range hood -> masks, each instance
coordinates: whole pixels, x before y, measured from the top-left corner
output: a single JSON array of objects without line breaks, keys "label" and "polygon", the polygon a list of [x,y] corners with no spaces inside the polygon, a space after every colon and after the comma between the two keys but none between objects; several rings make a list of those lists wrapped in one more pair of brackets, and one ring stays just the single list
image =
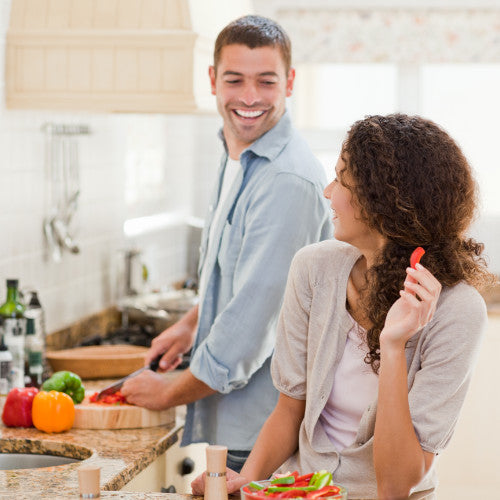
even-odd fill
[{"label": "range hood", "polygon": [[[55,109],[122,112],[188,113],[214,111],[215,106],[208,79],[208,67],[212,60],[213,44],[217,30],[233,17],[243,14],[248,2],[236,3],[239,10],[235,10],[235,3],[222,1],[184,0],[12,0],[10,22],[6,40],[6,106],[11,109]],[[205,21],[211,24],[205,31],[198,28]],[[193,28],[193,18],[197,23],[198,29]]]}]

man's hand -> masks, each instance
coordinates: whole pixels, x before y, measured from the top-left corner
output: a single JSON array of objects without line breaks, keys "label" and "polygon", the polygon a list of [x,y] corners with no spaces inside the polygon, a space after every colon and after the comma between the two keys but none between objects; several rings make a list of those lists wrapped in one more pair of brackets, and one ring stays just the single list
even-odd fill
[{"label": "man's hand", "polygon": [[168,408],[168,404],[166,404],[164,395],[170,383],[165,377],[150,370],[145,371],[134,377],[126,381],[121,388],[121,392],[129,403],[153,410],[162,410]]},{"label": "man's hand", "polygon": [[[249,482],[245,477],[239,474],[231,469],[227,468],[226,471],[226,476],[227,490],[228,494],[236,492],[245,484]],[[193,480],[191,484],[192,492],[195,495],[204,495],[205,489],[205,484],[206,472],[204,472]]]},{"label": "man's hand", "polygon": [[159,355],[163,353],[159,366],[159,372],[174,370],[182,360],[182,355],[191,349],[195,337],[198,312],[198,306],[196,306],[176,323],[165,330],[152,341],[151,347],[147,354],[145,361],[148,364]]}]

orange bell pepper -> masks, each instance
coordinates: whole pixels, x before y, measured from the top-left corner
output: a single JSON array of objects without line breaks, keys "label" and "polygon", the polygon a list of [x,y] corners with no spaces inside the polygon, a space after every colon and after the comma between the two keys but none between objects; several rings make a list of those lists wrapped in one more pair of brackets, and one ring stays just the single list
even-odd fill
[{"label": "orange bell pepper", "polygon": [[73,426],[75,415],[75,410],[73,400],[68,394],[52,390],[53,391],[40,391],[33,400],[32,413],[33,424],[39,430],[50,433],[55,432],[60,432],[68,430]]}]

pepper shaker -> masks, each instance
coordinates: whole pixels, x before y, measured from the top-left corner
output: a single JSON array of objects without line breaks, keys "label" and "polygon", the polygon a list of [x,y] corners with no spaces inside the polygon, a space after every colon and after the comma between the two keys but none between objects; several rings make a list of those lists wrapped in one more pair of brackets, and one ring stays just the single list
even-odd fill
[{"label": "pepper shaker", "polygon": [[79,491],[81,498],[89,499],[100,498],[100,468],[93,466],[83,466],[78,469]]},{"label": "pepper shaker", "polygon": [[226,469],[227,447],[216,445],[209,445],[206,449],[206,470],[205,493],[205,500],[227,500],[228,496],[227,492],[226,475]]}]

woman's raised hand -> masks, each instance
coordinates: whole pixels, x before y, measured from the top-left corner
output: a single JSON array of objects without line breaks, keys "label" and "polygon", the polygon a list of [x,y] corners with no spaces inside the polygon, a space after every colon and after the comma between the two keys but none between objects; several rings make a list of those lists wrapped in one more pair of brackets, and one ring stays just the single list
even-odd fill
[{"label": "woman's raised hand", "polygon": [[404,345],[408,339],[425,326],[431,319],[436,309],[437,302],[442,288],[438,280],[425,268],[420,264],[416,264],[415,270],[410,267],[406,269],[407,275],[404,285],[404,290],[400,290],[400,297],[392,306],[388,312],[384,327],[379,338],[381,343],[400,344]]}]

